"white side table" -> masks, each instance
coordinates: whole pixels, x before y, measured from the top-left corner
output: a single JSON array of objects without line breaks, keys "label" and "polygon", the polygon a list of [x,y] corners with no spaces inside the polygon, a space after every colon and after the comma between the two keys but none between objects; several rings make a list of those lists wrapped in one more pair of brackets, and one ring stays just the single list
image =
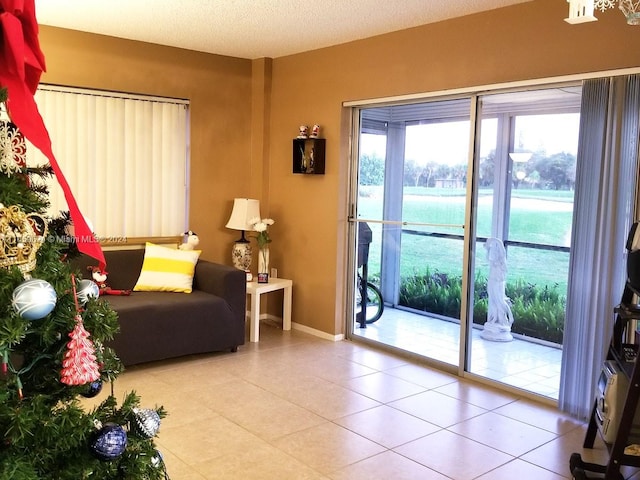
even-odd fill
[{"label": "white side table", "polygon": [[280,278],[270,278],[268,283],[258,283],[257,281],[247,282],[246,287],[247,296],[250,296],[250,342],[259,342],[260,303],[260,295],[279,290],[283,290],[284,295],[283,302],[283,330],[291,330],[292,280]]}]

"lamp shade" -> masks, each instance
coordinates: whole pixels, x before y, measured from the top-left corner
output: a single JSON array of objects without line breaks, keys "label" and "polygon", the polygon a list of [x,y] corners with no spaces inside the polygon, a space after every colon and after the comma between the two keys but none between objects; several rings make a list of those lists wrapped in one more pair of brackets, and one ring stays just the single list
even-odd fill
[{"label": "lamp shade", "polygon": [[226,228],[245,231],[253,229],[249,222],[249,220],[256,218],[260,218],[259,200],[255,199],[241,198],[235,198],[232,213],[226,225]]}]

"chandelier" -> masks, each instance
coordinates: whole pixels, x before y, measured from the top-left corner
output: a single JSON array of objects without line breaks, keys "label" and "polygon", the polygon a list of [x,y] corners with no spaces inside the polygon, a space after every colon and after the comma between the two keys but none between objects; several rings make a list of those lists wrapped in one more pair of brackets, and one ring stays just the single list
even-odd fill
[{"label": "chandelier", "polygon": [[[566,0],[569,4],[569,17],[564,20],[567,22],[573,24],[595,21],[598,19],[594,16],[594,12],[597,8],[602,12],[615,6],[616,0]],[[640,25],[640,0],[617,0],[618,7],[625,16],[629,25]]]}]

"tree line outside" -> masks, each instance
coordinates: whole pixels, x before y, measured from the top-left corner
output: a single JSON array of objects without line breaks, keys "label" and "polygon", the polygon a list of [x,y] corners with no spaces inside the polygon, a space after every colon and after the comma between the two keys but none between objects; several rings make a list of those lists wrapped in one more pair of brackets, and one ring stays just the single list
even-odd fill
[{"label": "tree line outside", "polygon": [[[572,190],[575,183],[576,159],[575,155],[565,152],[556,153],[549,155],[542,151],[533,153],[530,161],[514,166],[513,184],[514,188],[524,188],[554,190]],[[406,159],[404,166],[404,186],[411,186],[436,187],[436,180],[459,180],[466,183],[467,166],[462,164],[458,165],[450,165],[446,163],[430,162],[426,164],[420,164],[412,159]],[[377,154],[360,156],[360,185],[366,186],[383,185],[384,179],[385,160]],[[493,186],[495,167],[495,151],[491,151],[486,157],[481,159],[479,167],[479,187]]]}]

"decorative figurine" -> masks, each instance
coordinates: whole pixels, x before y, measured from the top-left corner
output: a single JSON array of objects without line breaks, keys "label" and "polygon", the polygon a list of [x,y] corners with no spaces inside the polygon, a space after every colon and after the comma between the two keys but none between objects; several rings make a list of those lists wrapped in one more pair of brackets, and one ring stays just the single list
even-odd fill
[{"label": "decorative figurine", "polygon": [[305,139],[308,138],[308,126],[304,125],[300,125],[299,130],[299,134],[297,138],[301,139]]},{"label": "decorative figurine", "polygon": [[310,138],[318,138],[320,134],[320,125],[316,124],[312,127],[311,135],[310,133]]},{"label": "decorative figurine", "polygon": [[181,250],[194,250],[198,246],[199,242],[199,238],[195,232],[190,230],[182,234],[186,237],[183,242],[178,248]]}]

